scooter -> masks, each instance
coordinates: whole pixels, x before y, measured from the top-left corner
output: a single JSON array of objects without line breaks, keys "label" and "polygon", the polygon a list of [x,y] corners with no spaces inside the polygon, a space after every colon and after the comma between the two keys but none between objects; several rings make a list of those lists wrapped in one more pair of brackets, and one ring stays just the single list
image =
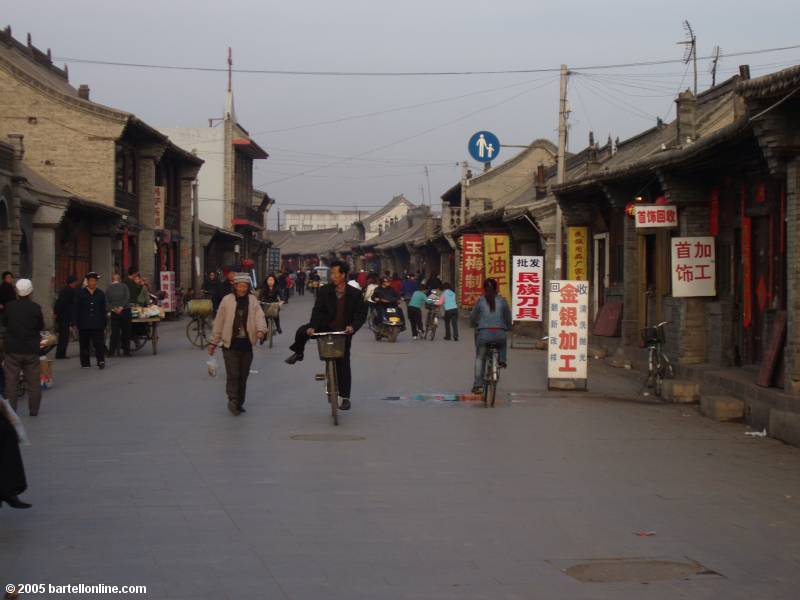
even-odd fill
[{"label": "scooter", "polygon": [[399,334],[405,327],[403,314],[399,307],[392,305],[387,305],[381,306],[377,306],[378,313],[377,318],[378,322],[375,328],[373,329],[376,341],[386,339],[392,343],[396,342]]}]

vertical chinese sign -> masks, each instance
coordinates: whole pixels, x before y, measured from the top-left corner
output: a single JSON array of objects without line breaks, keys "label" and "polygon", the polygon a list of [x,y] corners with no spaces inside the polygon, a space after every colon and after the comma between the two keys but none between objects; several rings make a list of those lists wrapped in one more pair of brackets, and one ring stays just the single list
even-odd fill
[{"label": "vertical chinese sign", "polygon": [[589,287],[587,282],[576,280],[550,280],[549,309],[548,379],[586,379],[588,359],[588,309]]},{"label": "vertical chinese sign", "polygon": [[568,227],[568,277],[572,280],[588,280],[588,227]]},{"label": "vertical chinese sign", "polygon": [[514,256],[512,261],[513,265],[513,284],[512,321],[542,321],[542,296],[543,274],[543,257],[537,256]]},{"label": "vertical chinese sign", "polygon": [[174,311],[176,307],[176,298],[175,271],[161,271],[160,276],[160,290],[166,293],[161,305],[167,313],[168,312]]},{"label": "vertical chinese sign", "polygon": [[715,248],[714,237],[704,236],[702,237],[677,237],[671,239],[672,247],[671,253],[672,263],[672,297],[690,297],[715,296]]},{"label": "vertical chinese sign", "polygon": [[162,186],[155,186],[153,194],[153,228],[159,230],[164,229],[165,221],[165,195],[166,189]]},{"label": "vertical chinese sign", "polygon": [[480,234],[465,234],[462,238],[461,269],[461,304],[463,308],[471,308],[482,294],[482,288],[484,275],[483,262],[483,242]]},{"label": "vertical chinese sign", "polygon": [[498,293],[507,300],[511,298],[510,291],[510,242],[509,235],[505,234],[488,234],[483,236],[484,248],[484,264],[486,277],[496,279],[498,283]]}]

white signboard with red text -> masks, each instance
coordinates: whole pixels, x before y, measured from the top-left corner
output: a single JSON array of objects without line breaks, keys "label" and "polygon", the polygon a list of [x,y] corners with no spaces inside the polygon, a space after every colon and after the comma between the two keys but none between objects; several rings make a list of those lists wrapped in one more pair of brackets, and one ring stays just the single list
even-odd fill
[{"label": "white signboard with red text", "polygon": [[672,297],[699,297],[716,295],[715,282],[715,238],[710,236],[701,237],[676,237],[671,239]]},{"label": "white signboard with red text", "polygon": [[676,206],[664,205],[636,205],[634,214],[635,218],[635,224],[637,228],[670,227],[678,227],[678,215]]},{"label": "white signboard with red text", "polygon": [[512,297],[512,320],[520,322],[529,321],[542,321],[543,256],[513,256],[512,261],[513,266]]},{"label": "white signboard with red text", "polygon": [[549,314],[548,379],[587,379],[589,323],[589,285],[587,281],[571,280],[554,280],[549,282]]},{"label": "white signboard with red text", "polygon": [[174,311],[176,308],[176,289],[175,272],[171,271],[162,271],[160,274],[160,290],[165,292],[165,296],[161,303],[162,308],[167,312]]}]

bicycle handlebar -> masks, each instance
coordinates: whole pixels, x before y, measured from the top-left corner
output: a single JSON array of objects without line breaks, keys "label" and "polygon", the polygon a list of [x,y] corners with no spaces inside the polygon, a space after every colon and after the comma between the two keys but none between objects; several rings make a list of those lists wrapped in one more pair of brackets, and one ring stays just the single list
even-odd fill
[{"label": "bicycle handlebar", "polygon": [[339,331],[337,332],[316,332],[310,337],[319,337],[327,335],[340,335],[338,336],[351,335],[346,331]]}]

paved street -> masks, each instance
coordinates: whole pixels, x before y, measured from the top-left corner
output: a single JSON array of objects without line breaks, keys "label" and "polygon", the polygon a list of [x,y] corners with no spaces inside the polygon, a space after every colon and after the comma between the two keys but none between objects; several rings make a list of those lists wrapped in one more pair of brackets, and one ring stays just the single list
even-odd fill
[{"label": "paved street", "polygon": [[[284,333],[273,350],[256,350],[245,415],[234,418],[226,411],[223,376],[211,380],[205,372],[205,354],[189,348],[181,323],[164,325],[158,358],[144,349],[132,359],[114,359],[105,371],[80,371],[76,359],[56,363],[56,388],[45,393],[40,417],[25,420],[33,445],[23,449],[30,487],[24,498],[35,505],[30,511],[0,510],[0,567],[3,583],[96,583],[149,586],[148,598],[239,599],[670,599],[796,599],[800,549],[800,451],[772,440],[748,438],[743,425],[712,423],[691,408],[634,401],[638,383],[593,363],[589,394],[546,395],[543,352],[514,350],[500,384],[503,401],[492,411],[476,403],[413,399],[415,394],[457,393],[469,390],[472,364],[471,330],[462,331],[461,342],[412,342],[406,333],[396,345],[378,343],[363,331],[354,345],[354,407],[333,430],[320,384],[312,379],[321,366],[312,347],[303,364],[285,366],[290,333],[310,311],[311,298],[293,299],[283,312]],[[582,582],[561,571],[578,563],[622,558],[700,562],[706,572],[662,581]],[[313,434],[346,436],[313,442]]]}]

